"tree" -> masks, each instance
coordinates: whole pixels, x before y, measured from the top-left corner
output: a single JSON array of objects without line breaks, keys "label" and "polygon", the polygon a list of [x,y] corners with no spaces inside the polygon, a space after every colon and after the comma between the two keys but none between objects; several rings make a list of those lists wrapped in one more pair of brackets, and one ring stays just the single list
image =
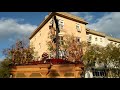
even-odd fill
[{"label": "tree", "polygon": [[68,60],[73,62],[76,61],[80,61],[83,55],[83,49],[85,46],[85,42],[83,42],[77,41],[76,37],[72,34],[73,35],[64,35],[64,44],[60,45],[60,47],[61,49],[66,51],[67,54],[66,55],[68,59]]},{"label": "tree", "polygon": [[14,44],[9,48],[3,50],[3,53],[6,57],[8,59],[14,63],[15,65],[15,63],[18,64],[24,64],[28,62],[33,60],[34,56],[33,57],[34,52],[33,47],[27,46],[26,45],[23,41],[19,40],[17,40],[15,44]]},{"label": "tree", "polygon": [[116,46],[112,44],[108,44],[106,48],[106,63],[108,67],[108,71],[110,72],[108,76],[110,75],[112,77],[120,77],[120,46]]},{"label": "tree", "polygon": [[107,54],[106,55],[107,59],[106,57],[107,61],[107,64],[112,63],[114,64],[114,67],[116,67],[120,68],[120,47],[118,46],[116,46],[112,44],[108,44],[106,48],[106,52]]},{"label": "tree", "polygon": [[[48,50],[49,50],[52,55],[52,57],[55,57],[56,49],[56,32],[54,27],[52,26],[50,26],[50,30],[48,35],[49,41],[47,41]],[[54,54],[54,55],[53,56],[53,54]]]},{"label": "tree", "polygon": [[10,76],[10,72],[11,68],[10,67],[11,61],[8,59],[4,59],[4,60],[0,62],[0,78],[9,78]]},{"label": "tree", "polygon": [[82,58],[85,66],[88,67],[93,66],[95,63],[95,61],[100,61],[102,57],[101,56],[103,52],[102,53],[103,48],[97,45],[89,45],[87,48],[86,52],[85,53]]},{"label": "tree", "polygon": [[33,47],[31,47],[27,44],[29,43],[25,43],[28,41],[22,40],[18,40],[9,48],[7,48],[3,50],[3,54],[5,55],[5,59],[0,63],[0,77],[3,78],[9,78],[10,76],[11,66],[17,64],[17,65],[20,64],[26,64],[28,62],[32,61],[34,57],[35,51],[34,53]]},{"label": "tree", "polygon": [[[74,62],[75,61],[80,61],[83,54],[83,52],[82,48],[85,47],[85,42],[79,42],[77,41],[75,36],[73,35],[67,35],[67,34],[63,36],[63,38],[62,43],[60,40],[59,45],[59,49],[60,51],[64,51],[65,53],[64,58],[66,58],[70,61]],[[54,53],[56,49],[56,46],[52,40],[53,40],[54,35],[50,33],[50,38],[51,36],[50,41],[47,42],[48,48],[48,50],[52,53]]]},{"label": "tree", "polygon": [[[90,45],[87,47],[87,51],[85,53],[82,58],[85,66],[85,68],[92,67],[94,67],[96,62],[97,63],[100,65],[103,65],[100,63],[103,63],[105,67],[106,65],[107,69],[111,69],[115,71],[111,73],[115,75],[115,73],[118,67],[119,69],[120,67],[120,47],[118,46],[116,46],[112,44],[109,44],[105,47],[104,47],[96,45]],[[118,75],[117,72],[116,75]]]}]

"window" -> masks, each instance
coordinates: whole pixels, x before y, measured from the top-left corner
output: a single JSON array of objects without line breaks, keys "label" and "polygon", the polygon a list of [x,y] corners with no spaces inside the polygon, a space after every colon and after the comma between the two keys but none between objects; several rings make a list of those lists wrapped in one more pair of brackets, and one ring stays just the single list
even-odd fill
[{"label": "window", "polygon": [[90,43],[92,39],[92,36],[91,35],[87,35],[87,42]]},{"label": "window", "polygon": [[102,42],[102,38],[100,38],[100,42]]},{"label": "window", "polygon": [[63,29],[64,23],[64,21],[59,19],[58,22],[59,20],[58,25],[59,23],[59,28],[60,30]]},{"label": "window", "polygon": [[54,22],[53,18],[50,22],[50,24],[51,26]]},{"label": "window", "polygon": [[59,40],[61,46],[62,45],[64,44],[63,37],[64,36],[59,36]]},{"label": "window", "polygon": [[92,37],[90,34],[89,39],[91,42]]},{"label": "window", "polygon": [[53,28],[51,27],[53,26],[49,25],[49,29]]},{"label": "window", "polygon": [[59,56],[62,60],[63,57],[65,57],[65,51],[61,50],[59,50]]},{"label": "window", "polygon": [[53,42],[56,43],[56,38],[53,38]]},{"label": "window", "polygon": [[76,41],[78,42],[82,41],[80,39],[80,37],[76,37]]},{"label": "window", "polygon": [[63,36],[60,36],[60,40],[63,40]]},{"label": "window", "polygon": [[79,24],[77,24],[76,27],[77,31],[80,32],[81,32],[81,29]]},{"label": "window", "polygon": [[95,41],[97,41],[97,37],[96,36]]},{"label": "window", "polygon": [[53,26],[54,21],[53,18],[50,22],[49,28],[50,30]]}]

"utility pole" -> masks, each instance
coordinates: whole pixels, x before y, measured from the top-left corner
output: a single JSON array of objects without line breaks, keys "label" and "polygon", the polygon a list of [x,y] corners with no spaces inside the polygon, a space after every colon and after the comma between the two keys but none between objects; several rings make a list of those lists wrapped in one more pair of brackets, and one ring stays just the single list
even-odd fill
[{"label": "utility pole", "polygon": [[54,16],[54,18],[56,26],[56,59],[59,59],[59,35],[58,35],[60,31],[59,30],[58,19],[57,21],[56,16]]}]

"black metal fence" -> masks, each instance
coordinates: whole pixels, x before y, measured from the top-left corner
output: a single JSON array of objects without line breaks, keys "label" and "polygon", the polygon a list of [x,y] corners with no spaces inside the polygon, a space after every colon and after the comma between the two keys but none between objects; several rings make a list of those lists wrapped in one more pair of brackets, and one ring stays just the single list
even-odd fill
[{"label": "black metal fence", "polygon": [[120,78],[120,69],[116,68],[107,68],[105,69],[92,69],[93,77],[94,78]]}]

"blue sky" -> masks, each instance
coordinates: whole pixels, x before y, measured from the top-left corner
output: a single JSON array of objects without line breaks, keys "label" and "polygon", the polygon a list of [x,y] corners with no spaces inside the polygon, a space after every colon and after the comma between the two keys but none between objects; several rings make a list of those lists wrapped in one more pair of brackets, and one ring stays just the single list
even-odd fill
[{"label": "blue sky", "polygon": [[[1,52],[4,48],[8,48],[13,44],[15,40],[21,38],[21,37],[24,38],[24,37],[28,38],[30,35],[35,29],[43,20],[44,18],[49,12],[0,12],[0,59],[1,61],[4,57]],[[113,35],[115,37],[120,38],[120,29],[119,31],[120,25],[120,12],[70,12],[70,13],[83,18],[84,19],[90,23],[86,26],[89,28],[94,29],[97,31],[104,32],[104,33]]]}]

